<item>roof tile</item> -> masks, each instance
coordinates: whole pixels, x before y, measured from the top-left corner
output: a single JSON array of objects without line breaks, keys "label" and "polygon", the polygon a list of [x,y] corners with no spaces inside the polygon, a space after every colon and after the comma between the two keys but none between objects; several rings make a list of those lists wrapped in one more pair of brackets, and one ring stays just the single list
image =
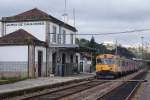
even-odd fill
[{"label": "roof tile", "polygon": [[14,16],[7,17],[3,17],[2,20],[4,22],[12,22],[27,21],[40,21],[49,20],[62,26],[71,30],[75,32],[77,31],[76,28],[68,24],[63,22],[64,21],[59,20],[56,18],[40,10],[36,8],[35,8],[33,9],[32,9],[28,11],[24,12]]},{"label": "roof tile", "polygon": [[26,31],[22,29],[20,29],[16,31],[4,36],[0,38],[0,42],[1,46],[3,44],[25,44],[40,43],[45,43],[41,41]]}]

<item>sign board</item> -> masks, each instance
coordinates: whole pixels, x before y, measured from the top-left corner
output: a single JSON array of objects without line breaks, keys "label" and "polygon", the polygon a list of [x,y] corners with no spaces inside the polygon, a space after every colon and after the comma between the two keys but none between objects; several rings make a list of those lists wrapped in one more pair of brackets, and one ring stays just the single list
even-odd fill
[{"label": "sign board", "polygon": [[20,23],[7,23],[6,26],[25,26],[38,25],[44,25],[44,22],[22,22]]}]

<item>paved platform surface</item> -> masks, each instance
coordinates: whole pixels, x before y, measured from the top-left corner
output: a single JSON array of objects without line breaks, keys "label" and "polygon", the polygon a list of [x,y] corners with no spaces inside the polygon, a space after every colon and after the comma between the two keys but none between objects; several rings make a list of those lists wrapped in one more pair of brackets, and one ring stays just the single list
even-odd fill
[{"label": "paved platform surface", "polygon": [[150,70],[146,77],[147,82],[144,84],[144,91],[143,92],[140,100],[150,100]]},{"label": "paved platform surface", "polygon": [[29,79],[22,81],[21,81],[14,83],[10,84],[0,85],[0,94],[3,93],[5,93],[15,91],[21,90],[28,89],[35,87],[49,85],[58,84],[56,83],[61,83],[69,81],[84,79],[92,77],[94,77],[95,73],[84,73],[80,74],[67,77],[59,77],[55,76],[51,77],[42,77],[34,79]]}]

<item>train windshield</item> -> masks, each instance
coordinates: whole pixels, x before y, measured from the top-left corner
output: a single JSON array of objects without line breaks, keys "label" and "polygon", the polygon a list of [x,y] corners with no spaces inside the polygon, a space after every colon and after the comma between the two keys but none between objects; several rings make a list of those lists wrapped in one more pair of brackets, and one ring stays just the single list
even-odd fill
[{"label": "train windshield", "polygon": [[111,59],[97,59],[97,63],[102,64],[113,64],[113,60]]}]

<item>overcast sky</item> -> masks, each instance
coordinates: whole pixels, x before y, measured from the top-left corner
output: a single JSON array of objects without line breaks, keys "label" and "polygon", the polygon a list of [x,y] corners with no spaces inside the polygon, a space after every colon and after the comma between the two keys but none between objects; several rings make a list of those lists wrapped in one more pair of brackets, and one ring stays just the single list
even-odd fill
[{"label": "overcast sky", "polygon": [[[78,33],[102,33],[113,32],[124,31],[129,30],[150,28],[150,0],[68,0],[67,7],[67,11],[69,15],[69,23],[72,24],[73,14],[73,8],[75,8],[76,14],[76,26],[78,30]],[[0,16],[7,16],[14,15],[19,13],[36,7],[40,9],[57,18],[61,19],[64,9],[64,0],[0,0]],[[95,36],[96,41],[100,43],[106,41],[114,41],[117,39],[119,43],[127,45],[134,45],[140,43],[141,41],[140,37],[144,35],[144,41],[146,42],[150,42],[150,34],[149,36],[150,31],[146,31],[148,32],[138,32],[133,34],[133,33],[117,35],[97,36]],[[92,36],[83,36],[89,39]]]}]

